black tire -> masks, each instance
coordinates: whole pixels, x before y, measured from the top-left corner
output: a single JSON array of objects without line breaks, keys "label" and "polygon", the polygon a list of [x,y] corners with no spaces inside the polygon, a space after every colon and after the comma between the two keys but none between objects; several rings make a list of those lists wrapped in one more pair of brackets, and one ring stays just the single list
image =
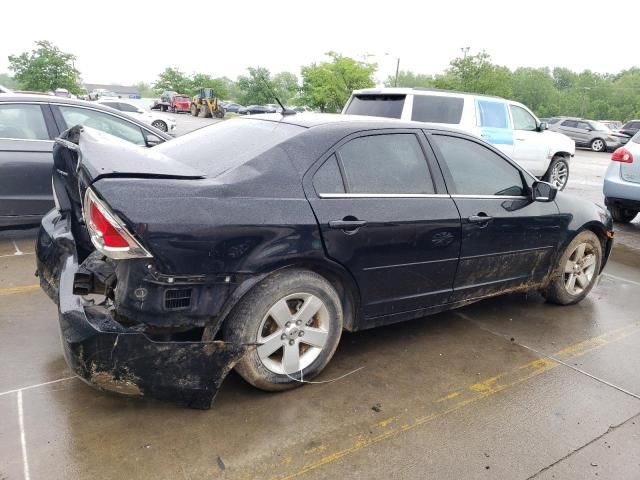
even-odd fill
[{"label": "black tire", "polygon": [[[602,246],[597,236],[592,231],[583,231],[576,235],[565,249],[558,262],[551,276],[551,280],[543,294],[548,302],[559,305],[571,305],[579,302],[586,297],[596,283],[602,263]],[[581,244],[586,244],[589,251],[594,257],[594,272],[587,285],[582,287],[580,292],[570,292],[567,286],[567,282],[573,271],[567,272],[572,258],[575,254],[576,250]]]},{"label": "black tire", "polygon": [[[263,320],[268,318],[268,312],[277,303],[288,296],[303,292],[314,296],[322,302],[326,310],[328,324],[326,342],[317,356],[306,368],[294,373],[277,373],[269,369],[260,358],[256,349],[243,357],[234,368],[250,384],[260,389],[268,391],[281,391],[301,386],[302,382],[295,380],[310,380],[322,371],[334,354],[340,339],[343,325],[343,316],[340,299],[336,291],[325,278],[311,271],[295,269],[275,273],[258,284],[243,298],[226,319],[223,329],[223,340],[234,343],[256,343]],[[295,347],[299,353],[301,348],[296,342]],[[277,356],[281,347],[272,354]]]},{"label": "black tire", "polygon": [[155,120],[157,121],[153,121],[151,125],[156,128],[164,132],[166,132],[168,131],[168,127],[166,123],[164,121],[160,120]]},{"label": "black tire", "polygon": [[[564,156],[560,155],[555,155],[552,160],[547,171],[543,177],[543,180],[550,183],[555,186],[561,191],[565,188],[568,182],[570,171],[569,164],[567,160]],[[563,182],[559,181],[554,175],[554,171],[557,169],[564,170],[565,174]]]},{"label": "black tire", "polygon": [[195,104],[191,104],[190,111],[192,116],[197,117],[199,113],[199,111],[196,105]]},{"label": "black tire", "polygon": [[620,223],[629,223],[635,218],[638,213],[638,211],[630,209],[623,208],[618,206],[609,207],[613,220]]},{"label": "black tire", "polygon": [[597,138],[590,143],[590,147],[592,151],[597,152],[605,152],[607,148],[606,143],[603,139]]},{"label": "black tire", "polygon": [[211,112],[208,106],[206,104],[202,109],[204,118],[211,118],[212,116]]},{"label": "black tire", "polygon": [[225,110],[223,109],[219,109],[214,112],[215,117],[219,119],[223,118],[225,115]]}]

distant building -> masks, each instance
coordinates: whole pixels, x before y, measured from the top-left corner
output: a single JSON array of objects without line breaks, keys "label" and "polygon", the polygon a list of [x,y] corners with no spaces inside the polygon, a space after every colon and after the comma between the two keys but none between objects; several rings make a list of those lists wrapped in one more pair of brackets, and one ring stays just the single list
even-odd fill
[{"label": "distant building", "polygon": [[112,85],[110,84],[91,84],[85,83],[84,87],[89,94],[92,90],[101,89],[114,92],[121,98],[141,98],[139,89],[135,86]]}]

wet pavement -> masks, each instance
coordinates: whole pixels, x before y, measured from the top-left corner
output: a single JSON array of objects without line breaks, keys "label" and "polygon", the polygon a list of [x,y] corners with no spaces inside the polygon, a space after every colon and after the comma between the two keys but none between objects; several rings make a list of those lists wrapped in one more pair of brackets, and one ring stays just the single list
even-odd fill
[{"label": "wet pavement", "polygon": [[[640,235],[637,224],[618,230],[618,240],[605,274],[588,298],[577,306],[561,307],[547,305],[538,294],[517,294],[486,300],[458,310],[379,329],[344,335],[335,357],[317,381],[328,381],[275,395],[255,390],[233,373],[227,378],[211,411],[196,411],[146,399],[127,399],[94,390],[73,376],[62,358],[55,306],[34,283],[33,230],[0,233],[0,479],[166,479],[335,478],[568,479],[640,479]],[[574,162],[569,190],[599,201],[597,188],[609,157],[582,151]]]}]

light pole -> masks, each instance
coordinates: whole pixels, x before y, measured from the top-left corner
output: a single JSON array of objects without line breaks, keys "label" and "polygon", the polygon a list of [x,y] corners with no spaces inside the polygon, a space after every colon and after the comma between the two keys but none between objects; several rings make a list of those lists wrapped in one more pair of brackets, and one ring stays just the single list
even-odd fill
[{"label": "light pole", "polygon": [[470,49],[470,47],[468,46],[466,47],[461,47],[460,50],[462,51],[463,55],[463,59],[466,59],[468,53]]}]

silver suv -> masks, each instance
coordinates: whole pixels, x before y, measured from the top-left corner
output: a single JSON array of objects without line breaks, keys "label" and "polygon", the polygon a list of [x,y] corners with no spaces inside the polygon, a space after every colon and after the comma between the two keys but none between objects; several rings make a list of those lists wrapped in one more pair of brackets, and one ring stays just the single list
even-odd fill
[{"label": "silver suv", "polygon": [[549,124],[549,129],[566,135],[573,139],[576,145],[582,147],[587,147],[596,152],[603,152],[607,150],[613,150],[627,143],[629,137],[621,134],[617,134],[609,129],[605,124],[596,121],[572,117],[566,117]]}]

